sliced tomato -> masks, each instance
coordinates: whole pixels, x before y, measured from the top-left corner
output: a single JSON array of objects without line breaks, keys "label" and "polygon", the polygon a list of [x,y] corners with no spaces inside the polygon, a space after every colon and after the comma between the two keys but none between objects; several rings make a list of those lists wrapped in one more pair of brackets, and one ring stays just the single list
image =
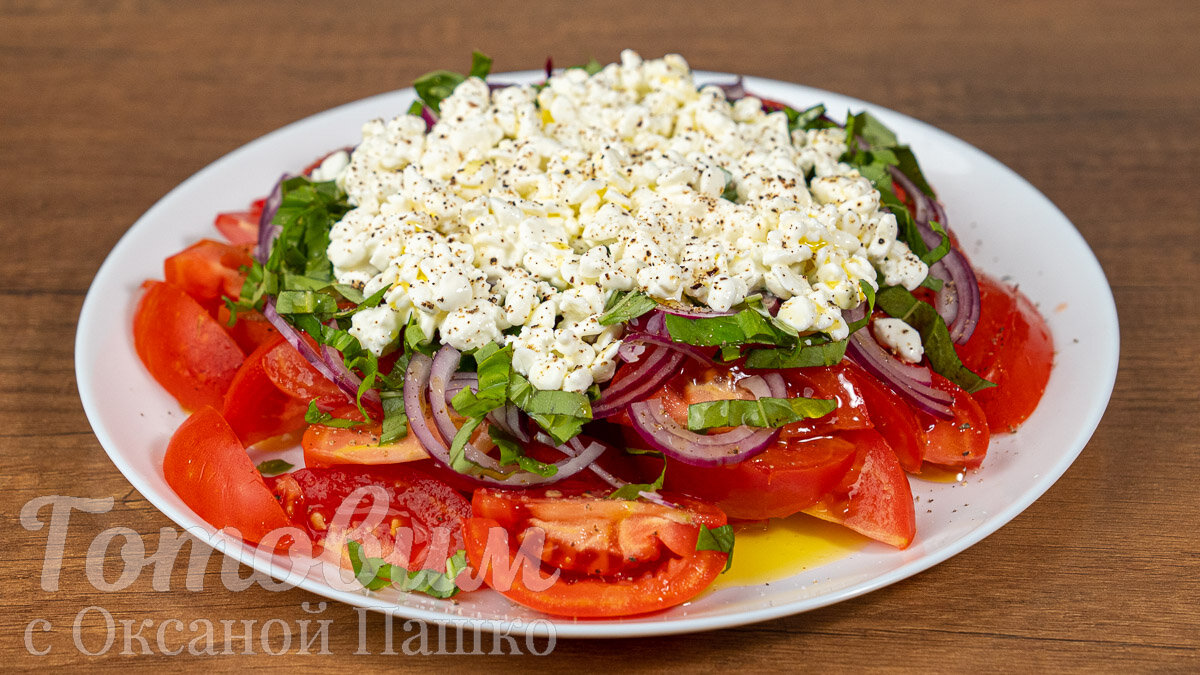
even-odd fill
[{"label": "sliced tomato", "polygon": [[[307,530],[315,543],[323,548],[340,552],[344,563],[348,563],[346,544],[352,539],[363,545],[369,557],[380,557],[391,563],[412,570],[424,568],[443,571],[448,557],[465,548],[461,524],[472,515],[469,502],[450,486],[408,465],[370,467],[354,466],[303,469],[269,479],[271,488],[293,523]],[[376,503],[375,496],[383,497],[387,502]]]},{"label": "sliced tomato", "polygon": [[819,436],[804,438],[781,439],[763,452],[740,463],[716,467],[698,467],[668,459],[665,487],[717,505],[731,518],[753,520],[790,516],[814,504],[841,480],[853,463],[856,454],[854,445],[839,437]]},{"label": "sliced tomato", "polygon": [[849,361],[844,361],[845,366],[865,400],[873,426],[885,439],[906,472],[920,472],[925,444],[924,430],[913,408],[889,387]]},{"label": "sliced tomato", "polygon": [[218,321],[235,340],[244,353],[250,354],[263,344],[279,335],[278,331],[259,311],[239,312],[236,322],[230,327],[229,322],[229,309],[222,304],[218,307],[216,316]]},{"label": "sliced tomato", "polygon": [[973,396],[983,409],[992,432],[1010,432],[1029,417],[1036,408],[1046,387],[1053,364],[1054,349],[1051,334],[1043,319],[1028,298],[1018,291],[984,275],[979,275],[981,302],[980,322],[968,343],[958,348],[959,356],[970,369],[997,386],[976,392]]},{"label": "sliced tomato", "polygon": [[781,370],[788,383],[788,396],[796,396],[837,399],[838,405],[833,412],[822,417],[804,420],[784,426],[782,433],[783,438],[798,438],[825,435],[835,431],[872,428],[872,421],[861,386],[860,381],[852,370],[853,366],[844,360],[836,365],[825,367],[797,368]]},{"label": "sliced tomato", "polygon": [[222,414],[246,446],[271,437],[305,428],[304,417],[309,401],[294,397],[281,390],[267,373],[266,363],[272,352],[281,346],[291,348],[282,337],[278,337],[263,345],[247,357],[231,383],[223,401]]},{"label": "sliced tomato", "polygon": [[162,282],[148,281],[143,286],[145,292],[135,311],[133,330],[136,351],[149,372],[187,410],[197,410],[205,406],[220,407],[224,396],[243,361],[243,354],[234,341],[202,306],[180,289]]},{"label": "sliced tomato", "polygon": [[256,200],[248,211],[227,212],[218,214],[214,222],[216,229],[232,244],[256,244],[258,239],[259,223],[264,206],[265,200]]},{"label": "sliced tomato", "polygon": [[[164,475],[168,484],[183,501],[204,520],[216,528],[234,527],[248,542],[257,543],[276,530],[290,527],[291,523],[256,469],[240,440],[228,424],[215,409],[205,406],[190,416],[175,432],[167,446],[163,462]],[[278,541],[285,548],[288,541],[285,536]]]},{"label": "sliced tomato", "polygon": [[214,315],[224,296],[238,298],[246,275],[241,268],[250,266],[252,262],[247,246],[235,246],[211,240],[202,240],[165,260],[164,265],[165,280],[169,283],[182,289]]},{"label": "sliced tomato", "polygon": [[944,467],[957,468],[975,468],[981,465],[986,455],[990,438],[990,433],[987,419],[981,407],[971,395],[934,372],[933,377],[933,387],[952,395],[953,418],[949,420],[941,419],[920,411],[915,411],[918,421],[924,428],[925,443],[922,455],[924,461]]},{"label": "sliced tomato", "polygon": [[[349,403],[351,398],[339,387],[319,372],[290,344],[285,341],[276,341],[274,348],[264,354],[263,365],[266,375],[283,393],[306,402],[316,400],[323,409]],[[316,344],[310,340],[310,344],[316,350]]]},{"label": "sliced tomato", "polygon": [[870,538],[904,549],[913,541],[916,528],[913,498],[907,476],[884,438],[875,429],[843,431],[843,437],[854,444],[857,449],[854,465],[840,484],[816,504],[805,509],[805,513],[843,525]]},{"label": "sliced tomato", "polygon": [[[377,465],[420,461],[430,458],[414,434],[410,433],[394,443],[380,446],[382,423],[373,423],[354,427],[342,428],[312,423],[305,431],[302,440],[306,467],[325,467],[346,464]],[[355,405],[349,404],[332,411],[333,417],[363,421],[362,414]]]},{"label": "sliced tomato", "polygon": [[[686,602],[708,587],[725,566],[727,553],[696,549],[701,524],[712,529],[725,524],[726,518],[717,508],[682,499],[684,508],[677,509],[649,503],[607,499],[588,495],[564,495],[557,492],[511,492],[483,489],[477,490],[471,504],[474,516],[465,523],[467,554],[475,570],[482,570],[486,584],[515,602],[549,614],[582,618],[633,615],[656,611]],[[538,566],[540,580],[557,571],[558,577],[544,589],[533,588],[524,574],[498,574],[497,566],[511,571],[525,561]],[[545,536],[541,549],[532,551],[536,558],[526,558],[530,548],[522,544],[539,531]],[[497,536],[504,547],[499,552],[489,545],[489,536]]]}]

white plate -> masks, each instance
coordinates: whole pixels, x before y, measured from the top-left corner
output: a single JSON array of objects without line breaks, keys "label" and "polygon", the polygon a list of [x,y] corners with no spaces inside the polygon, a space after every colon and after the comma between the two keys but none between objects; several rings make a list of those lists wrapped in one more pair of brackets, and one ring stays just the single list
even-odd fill
[{"label": "white plate", "polygon": [[[926,174],[941,196],[960,240],[974,263],[992,275],[1010,278],[1040,307],[1055,337],[1056,359],[1043,402],[1017,434],[993,438],[984,468],[965,484],[913,483],[919,499],[916,542],[905,552],[874,543],[841,559],[769,585],[724,588],[683,606],[649,617],[595,621],[554,620],[558,637],[608,637],[670,634],[733,626],[802,612],[866,593],[918,573],[969,547],[1014,518],[1058,480],[1090,438],[1109,400],[1118,362],[1118,323],[1111,292],[1099,264],[1077,230],[1048,199],[1007,167],[967,143],[904,115],[844,96],[787,83],[747,77],[747,90],[802,108],[823,101],[837,120],[849,109],[869,109],[915,149]],[[230,153],[179,185],[142,216],[117,244],[97,274],[82,309],[76,341],[76,376],[86,414],[112,461],[142,495],[175,522],[248,565],[281,579],[289,573],[286,558],[255,556],[253,548],[212,531],[165,484],[161,462],[168,438],[185,417],[174,401],[149,376],[135,354],[130,328],[140,282],[162,276],[162,259],[203,237],[213,237],[212,220],[217,211],[239,210],[268,191],[280,174],[297,169],[328,150],[357,143],[364,120],[404,113],[414,96],[409,89],[354,102],[291,124]],[[469,594],[455,603],[414,595],[365,594],[324,581],[325,566],[316,566],[297,581],[300,587],[330,598],[406,617],[437,622],[530,620],[541,617],[489,591]],[[542,74],[531,72],[495,76],[496,81],[533,82]],[[700,81],[730,81],[732,76],[702,72]]]}]

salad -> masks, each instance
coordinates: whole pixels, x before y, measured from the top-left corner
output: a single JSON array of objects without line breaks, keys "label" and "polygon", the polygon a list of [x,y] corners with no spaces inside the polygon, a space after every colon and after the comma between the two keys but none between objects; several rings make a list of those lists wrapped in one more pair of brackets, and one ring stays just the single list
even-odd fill
[{"label": "salad", "polygon": [[[204,239],[165,260],[163,281],[146,281],[134,317],[135,348],[150,374],[191,413],[168,442],[162,467],[169,486],[203,519],[268,549],[319,554],[348,567],[367,590],[393,587],[443,598],[488,586],[524,606],[562,617],[638,615],[682,604],[704,591],[733,561],[736,524],[808,514],[901,549],[918,537],[909,475],[981,467],[992,433],[1012,433],[1038,406],[1053,362],[1053,344],[1045,323],[1022,293],[971,268],[913,151],[868,112],[832,120],[821,105],[802,110],[756,97],[737,82],[699,87],[678,55],[650,61],[625,51],[619,63],[552,70],[535,86],[490,80],[491,60],[476,52],[468,74],[437,70],[413,83],[418,99],[405,114],[364,124],[362,141],[284,177],[248,210],[215,217],[220,239]],[[300,442],[305,466],[251,460],[258,447]]]}]

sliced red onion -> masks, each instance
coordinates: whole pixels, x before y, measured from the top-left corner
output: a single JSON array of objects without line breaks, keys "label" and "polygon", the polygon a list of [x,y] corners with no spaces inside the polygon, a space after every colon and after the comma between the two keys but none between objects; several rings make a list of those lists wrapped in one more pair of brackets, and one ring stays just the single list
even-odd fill
[{"label": "sliced red onion", "polygon": [[[954,416],[950,405],[953,399],[948,393],[930,387],[932,380],[927,369],[903,364],[880,346],[866,331],[858,331],[850,336],[847,347],[847,356],[878,379],[889,385],[895,392],[921,410],[943,419],[950,419]],[[914,376],[914,369],[922,371],[928,380],[925,384]]]},{"label": "sliced red onion", "polygon": [[[276,310],[273,298],[267,296],[263,311],[264,317],[275,327],[288,343],[294,347],[308,363],[324,377],[335,384],[352,400],[356,400],[361,380],[346,368],[340,354],[329,347],[324,355],[311,347],[298,330],[280,316]],[[370,389],[363,394],[363,400],[375,411],[381,410],[381,401],[378,391]]]},{"label": "sliced red onion", "polygon": [[734,101],[748,96],[744,86],[744,78],[740,75],[734,82],[726,84],[713,84],[707,86],[715,86],[723,91],[727,100]]},{"label": "sliced red onion", "polygon": [[428,105],[422,104],[420,116],[426,124],[426,130],[427,132],[435,126],[438,120],[437,114]]},{"label": "sliced red onion", "polygon": [[[436,460],[447,467],[452,468],[448,444],[437,431],[429,427],[425,409],[428,404],[431,410],[435,407],[426,395],[426,391],[432,392],[434,360],[423,354],[413,356],[405,375],[404,386],[404,404],[410,429],[427,452]],[[596,441],[588,439],[586,443],[580,436],[569,441],[572,452],[563,460],[555,464],[557,471],[551,476],[546,477],[520,470],[509,473],[502,478],[497,478],[486,473],[467,477],[483,484],[517,487],[522,487],[555,483],[578,473],[592,464],[607,447]],[[505,473],[493,458],[483,454],[485,470],[501,474]],[[444,391],[441,397],[444,403]]]},{"label": "sliced red onion", "polygon": [[[690,465],[711,467],[737,463],[764,451],[777,437],[781,429],[761,428],[742,426],[723,433],[707,434],[696,433],[679,424],[667,414],[660,399],[633,402],[629,407],[631,419],[638,434],[653,448],[676,460]],[[758,375],[739,382],[739,386],[746,388],[758,398],[768,395],[784,398],[787,394],[782,376],[776,377],[769,381]]]},{"label": "sliced red onion", "polygon": [[622,338],[622,343],[619,353],[625,361],[636,361],[638,358],[626,358],[625,352],[627,344],[631,349],[637,345],[653,345],[678,352],[704,365],[712,365],[712,360],[708,354],[698,347],[684,343],[675,342],[668,337],[644,332],[633,332]]},{"label": "sliced red onion", "polygon": [[259,263],[265,265],[270,256],[273,243],[282,227],[271,224],[282,202],[282,183],[291,176],[285,173],[279,179],[266,199],[259,220],[258,241],[254,256]]},{"label": "sliced red onion", "polygon": [[730,316],[737,313],[733,311],[719,311],[715,310],[689,307],[685,308],[665,305],[659,305],[658,310],[662,313],[678,316],[691,319],[709,318],[723,316]]},{"label": "sliced red onion", "polygon": [[593,419],[602,419],[619,413],[629,404],[644,398],[657,389],[661,384],[675,375],[678,371],[683,359],[681,352],[656,347],[647,350],[638,363],[634,371],[617,383],[609,386],[592,406]]}]

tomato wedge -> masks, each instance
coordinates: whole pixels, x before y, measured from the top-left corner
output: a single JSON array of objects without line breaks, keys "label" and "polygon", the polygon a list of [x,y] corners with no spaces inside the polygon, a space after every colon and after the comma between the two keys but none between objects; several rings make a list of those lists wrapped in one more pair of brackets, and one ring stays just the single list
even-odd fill
[{"label": "tomato wedge", "polygon": [[[587,495],[566,495],[477,489],[471,504],[474,516],[464,524],[468,558],[489,586],[521,605],[553,615],[583,618],[633,615],[662,610],[687,601],[706,589],[723,569],[728,554],[716,551],[696,551],[701,524],[712,529],[726,524],[726,518],[717,508],[682,499],[684,508],[676,509],[650,503],[608,499]],[[559,576],[543,588],[535,588],[525,574],[513,574],[498,570],[514,570],[523,564],[537,564],[541,581],[555,571]],[[531,560],[525,540],[535,541],[538,532],[544,534],[544,544]],[[503,545],[498,552],[490,536]]]},{"label": "tomato wedge", "polygon": [[914,409],[889,387],[849,361],[844,361],[845,365],[865,400],[870,417],[875,429],[882,435],[905,471],[915,473],[920,472],[925,444],[925,433]]},{"label": "tomato wedge", "polygon": [[988,421],[981,407],[971,395],[934,372],[932,387],[951,394],[952,400],[953,419],[947,420],[941,419],[920,411],[916,411],[918,422],[924,426],[925,445],[922,455],[924,461],[948,468],[975,468],[981,465],[987,453],[990,436]]},{"label": "tomato wedge", "polygon": [[844,432],[844,437],[858,448],[853,467],[840,485],[804,512],[816,517],[843,525],[864,535],[902,549],[907,548],[914,538],[916,529],[915,512],[910,484],[894,453],[882,436],[874,430],[856,430]]},{"label": "tomato wedge", "polygon": [[[375,467],[347,466],[332,468],[306,468],[269,479],[269,486],[294,524],[307,530],[317,546],[340,552],[344,566],[350,566],[345,546],[350,539],[361,543],[371,557],[380,557],[391,563],[412,570],[426,568],[443,572],[447,558],[464,549],[462,523],[471,516],[470,503],[450,486],[408,465]],[[387,500],[376,505],[375,495]],[[350,499],[357,492],[358,499]]]},{"label": "tomato wedge", "polygon": [[969,341],[957,349],[963,362],[975,372],[998,386],[976,392],[973,396],[983,409],[992,432],[1011,432],[1031,415],[1036,408],[1046,387],[1053,364],[1054,349],[1051,334],[1043,319],[1028,298],[1018,291],[984,275],[980,275],[981,313],[980,323]]},{"label": "tomato wedge", "polygon": [[235,246],[211,240],[202,240],[165,260],[164,272],[166,282],[182,289],[208,310],[215,314],[223,296],[238,298],[245,276],[241,269],[252,264],[248,246]]},{"label": "tomato wedge", "polygon": [[197,410],[205,406],[220,407],[225,393],[243,361],[242,351],[208,312],[182,290],[163,282],[147,281],[143,286],[145,293],[136,307],[133,326],[135,349],[149,372],[186,410]]},{"label": "tomato wedge", "polygon": [[[311,424],[305,431],[301,442],[304,452],[304,460],[307,467],[325,467],[346,464],[375,465],[411,462],[429,459],[429,455],[412,432],[394,443],[380,446],[382,426],[379,422],[348,428],[335,427],[319,424]],[[363,419],[361,413],[355,405],[346,405],[331,412],[334,417],[359,421]]]},{"label": "tomato wedge", "polygon": [[223,399],[222,413],[229,424],[247,446],[265,439],[304,428],[304,417],[309,401],[292,396],[282,391],[269,376],[266,364],[276,349],[292,349],[282,337],[278,337],[259,348],[247,357],[237,372]]},{"label": "tomato wedge", "polygon": [[[163,461],[163,468],[166,482],[184,502],[203,519],[216,528],[233,527],[247,542],[258,543],[277,530],[290,527],[291,523],[247,454],[241,442],[228,424],[215,409],[206,406],[197,411],[181,424],[168,443]],[[280,547],[286,547],[292,540],[287,534],[279,540]]]},{"label": "tomato wedge", "polygon": [[248,211],[227,212],[218,214],[214,222],[215,228],[232,244],[256,244],[258,239],[259,221],[266,201],[261,199],[254,202]]}]

